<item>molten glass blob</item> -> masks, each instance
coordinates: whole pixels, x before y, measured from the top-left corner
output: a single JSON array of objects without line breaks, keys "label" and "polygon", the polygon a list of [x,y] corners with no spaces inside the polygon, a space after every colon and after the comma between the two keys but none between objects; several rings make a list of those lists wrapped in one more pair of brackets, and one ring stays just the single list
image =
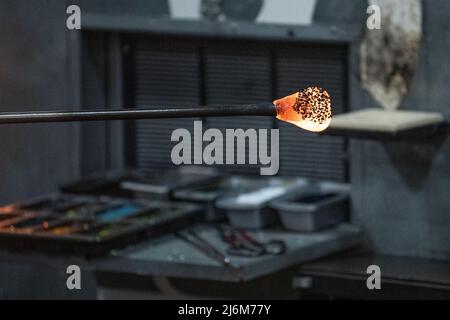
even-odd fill
[{"label": "molten glass blob", "polygon": [[277,114],[277,119],[290,123],[309,131],[314,132],[321,132],[328,128],[331,122],[332,113],[331,108],[331,97],[327,91],[316,87],[311,87],[302,91],[274,101]]}]

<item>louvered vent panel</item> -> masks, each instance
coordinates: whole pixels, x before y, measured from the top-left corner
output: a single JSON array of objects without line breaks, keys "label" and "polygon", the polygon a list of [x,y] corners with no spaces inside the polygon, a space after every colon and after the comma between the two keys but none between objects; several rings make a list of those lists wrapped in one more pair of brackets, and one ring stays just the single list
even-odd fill
[{"label": "louvered vent panel", "polygon": [[[155,41],[142,41],[137,44],[135,52],[135,94],[134,99],[137,106],[190,106],[200,104],[199,71],[199,58],[198,47],[188,43],[162,43]],[[186,128],[192,131],[194,119],[160,119],[156,120],[144,120],[136,121],[136,144],[137,152],[136,159],[138,167],[143,169],[160,168],[166,168],[172,166],[170,155],[172,148],[176,143],[170,141],[173,130],[177,128]]]},{"label": "louvered vent panel", "polygon": [[[209,105],[223,105],[242,104],[271,101],[272,95],[271,91],[270,66],[269,52],[266,48],[255,45],[249,45],[244,48],[238,44],[234,43],[230,45],[208,45],[205,49],[205,66],[206,100]],[[207,122],[209,127],[221,129],[225,138],[225,129],[268,129],[272,128],[273,121],[272,117],[225,117],[223,118],[209,118]],[[226,172],[247,173],[259,173],[259,166],[251,165],[241,165],[233,166],[227,165],[220,168]],[[257,152],[252,151],[247,144],[247,148],[230,148],[226,152],[235,152],[235,162],[238,153],[245,153],[247,160],[251,153],[258,158]]]},{"label": "louvered vent panel", "polygon": [[[345,50],[338,47],[310,46],[278,48],[276,61],[277,83],[277,91],[279,96],[283,96],[312,85],[326,88],[332,96],[333,110],[335,114],[343,112],[345,88]],[[343,138],[323,136],[319,137],[305,132],[289,124],[278,123],[280,129],[280,152],[281,156],[280,175],[297,175],[320,179],[330,179],[340,181],[344,181],[346,177],[345,154],[345,142]]]}]

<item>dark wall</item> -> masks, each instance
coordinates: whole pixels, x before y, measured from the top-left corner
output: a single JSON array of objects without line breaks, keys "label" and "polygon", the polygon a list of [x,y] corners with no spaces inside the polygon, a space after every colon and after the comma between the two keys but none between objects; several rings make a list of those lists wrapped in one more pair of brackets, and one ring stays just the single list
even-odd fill
[{"label": "dark wall", "polygon": [[[351,145],[351,179],[353,191],[353,220],[364,227],[375,250],[382,253],[440,258],[450,259],[450,142],[448,136],[444,134],[431,139],[415,140],[399,142],[353,141]],[[448,62],[448,54],[450,50],[450,24],[447,14],[450,9],[450,2],[446,1],[427,0],[423,2],[424,8],[424,34],[419,67],[415,75],[410,92],[399,109],[406,109],[442,112],[449,119],[450,92],[448,85],[450,78],[450,66]],[[353,62],[351,106],[353,110],[377,105],[359,85],[356,58]]]},{"label": "dark wall", "polygon": [[[0,38],[2,42],[0,49],[0,111],[15,111],[77,109],[84,103],[90,103],[95,107],[118,107],[122,104],[117,96],[120,92],[120,83],[103,83],[105,74],[102,70],[90,69],[86,75],[79,62],[84,59],[87,65],[98,57],[86,56],[82,50],[81,31],[68,31],[66,27],[66,7],[71,4],[80,4],[83,15],[100,13],[125,14],[129,13],[150,16],[168,17],[168,2],[163,0],[76,0],[72,1],[60,0],[2,0],[0,4]],[[5,125],[0,127],[0,165],[1,171],[0,204],[11,202],[56,190],[58,184],[76,178],[79,174],[122,167],[118,145],[121,138],[117,123],[97,123],[85,125],[71,124]],[[93,99],[100,94],[98,85],[109,85],[114,91],[107,99]],[[110,51],[104,58],[108,62],[115,58],[117,51]],[[106,145],[105,139],[108,134],[115,139],[111,146]],[[90,78],[81,87],[83,76]],[[115,68],[119,69],[119,64],[113,61]],[[113,154],[110,158],[106,153]]]},{"label": "dark wall", "polygon": [[[0,111],[19,111],[60,109],[75,105],[77,100],[76,76],[72,71],[70,62],[76,57],[76,48],[71,47],[70,37],[66,28],[66,2],[59,0],[36,1],[16,0],[2,0],[0,4]],[[8,202],[54,190],[57,183],[74,177],[78,171],[78,144],[76,124],[36,124],[34,125],[5,125],[0,127],[0,166],[1,170],[0,203]]]}]

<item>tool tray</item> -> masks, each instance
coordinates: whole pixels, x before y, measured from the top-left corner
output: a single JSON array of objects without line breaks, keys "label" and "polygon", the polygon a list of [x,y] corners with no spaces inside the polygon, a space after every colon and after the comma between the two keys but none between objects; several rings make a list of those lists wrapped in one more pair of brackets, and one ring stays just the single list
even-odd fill
[{"label": "tool tray", "polygon": [[0,208],[0,246],[7,249],[25,251],[29,250],[60,254],[94,256],[107,254],[111,251],[149,237],[175,231],[197,220],[199,216],[200,207],[193,204],[168,202],[164,201],[150,201],[71,196],[58,194],[41,197],[22,203],[10,205]]}]

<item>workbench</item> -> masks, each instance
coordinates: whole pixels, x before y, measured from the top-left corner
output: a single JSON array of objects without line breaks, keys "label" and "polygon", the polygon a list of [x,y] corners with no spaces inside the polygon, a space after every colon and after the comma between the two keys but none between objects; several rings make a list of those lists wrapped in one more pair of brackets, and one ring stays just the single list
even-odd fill
[{"label": "workbench", "polygon": [[[98,287],[109,287],[109,279],[126,279],[120,282],[126,286],[123,290],[133,291],[133,281],[126,281],[127,276],[143,283],[148,279],[160,278],[205,282],[243,284],[297,267],[301,264],[359,245],[362,241],[362,234],[359,228],[351,225],[344,224],[333,229],[309,234],[301,234],[279,230],[252,232],[256,240],[265,241],[275,239],[284,240],[288,248],[283,255],[277,256],[268,255],[255,258],[230,257],[234,267],[226,267],[206,256],[190,244],[173,235],[165,235],[143,241],[118,251],[112,251],[108,256],[89,259],[81,257],[48,255],[34,252],[16,252],[0,251],[0,295],[9,295],[5,298],[14,298],[18,296],[49,298],[59,297],[66,298],[96,298]],[[79,265],[83,273],[83,286],[80,292],[68,291],[65,285],[67,276],[66,267],[73,264]],[[201,224],[192,228],[221,251],[226,253],[226,244],[221,241],[217,229],[211,226]],[[110,286],[117,287],[117,283]]]}]

